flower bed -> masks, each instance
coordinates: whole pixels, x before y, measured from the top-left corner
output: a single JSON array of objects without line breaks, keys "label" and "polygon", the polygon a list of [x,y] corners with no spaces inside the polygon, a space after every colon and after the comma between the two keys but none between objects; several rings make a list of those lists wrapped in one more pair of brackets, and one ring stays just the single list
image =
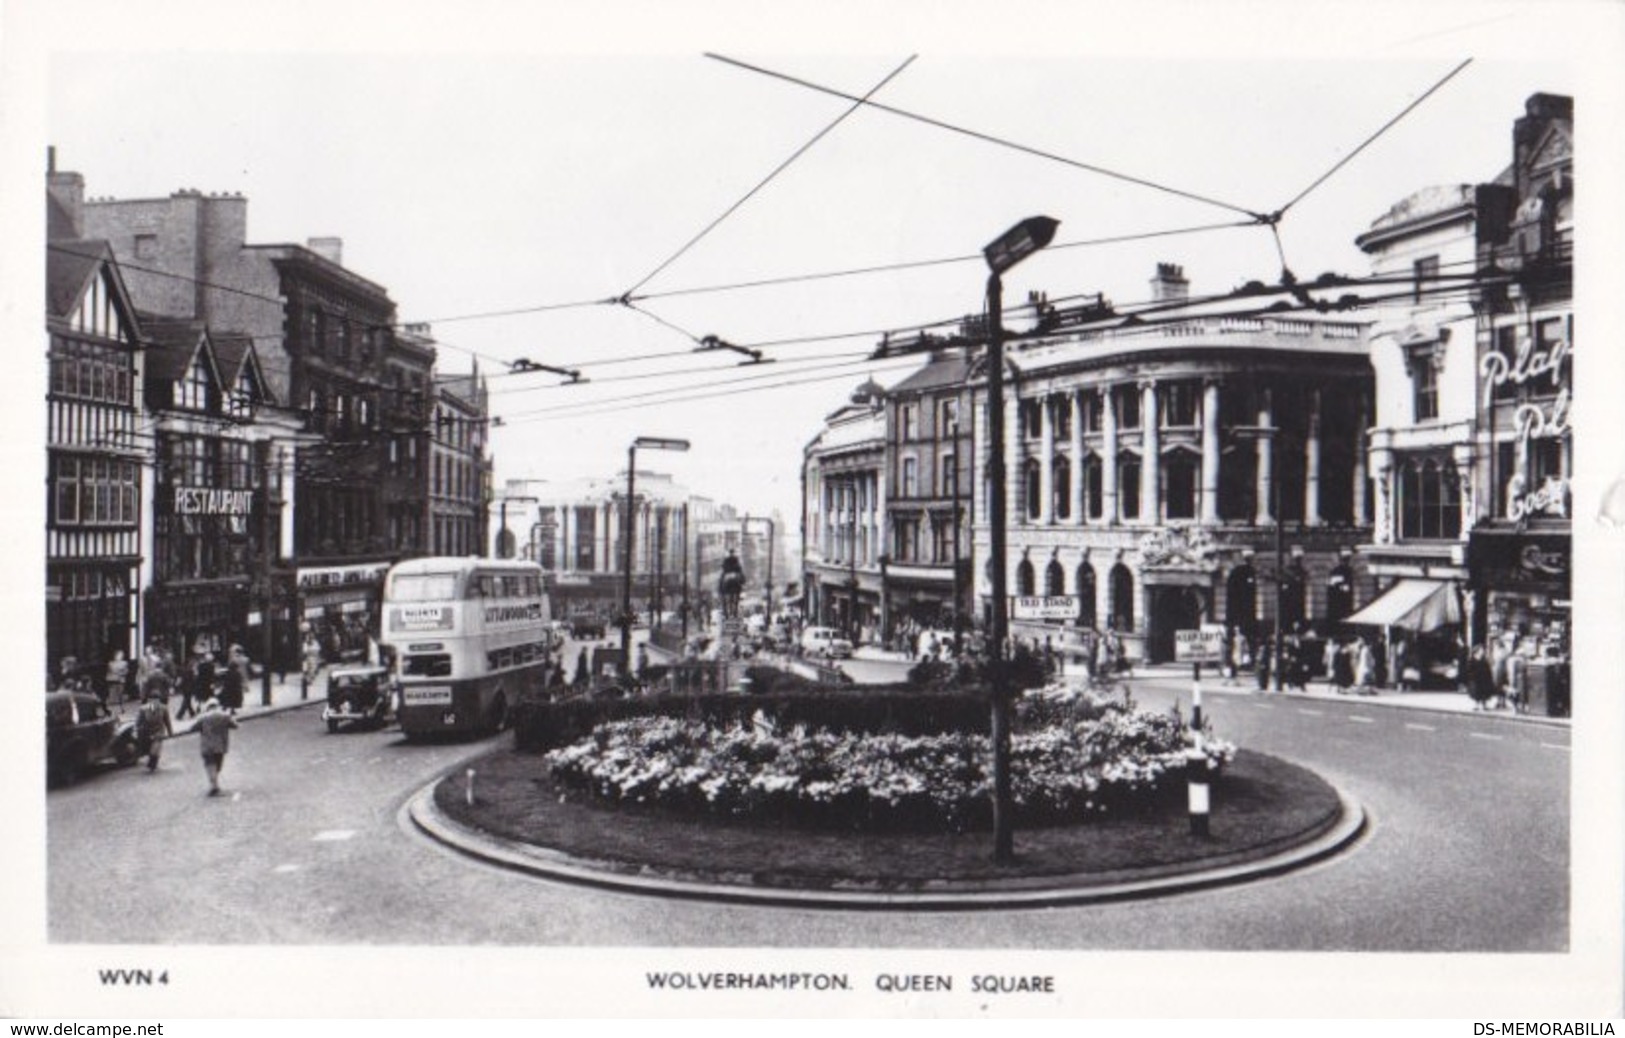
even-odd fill
[{"label": "flower bed", "polygon": [[[817,828],[962,831],[989,824],[992,777],[989,738],[973,733],[914,735],[833,731],[802,726],[776,732],[770,722],[713,726],[694,720],[653,716],[605,722],[583,739],[545,754],[544,761],[558,782],[614,803],[638,804]],[[1012,736],[1012,798],[1017,818],[1028,825],[1070,822],[1153,809],[1164,795],[1182,791],[1189,732],[1176,715],[1133,710],[1088,708],[1077,713],[1089,719],[1062,719]],[[1207,737],[1202,748],[1210,768],[1219,769],[1234,756],[1235,746]]]}]

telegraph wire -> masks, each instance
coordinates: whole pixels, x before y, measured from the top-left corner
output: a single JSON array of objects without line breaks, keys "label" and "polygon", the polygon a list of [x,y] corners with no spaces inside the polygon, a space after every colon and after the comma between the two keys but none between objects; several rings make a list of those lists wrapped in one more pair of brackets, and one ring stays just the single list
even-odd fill
[{"label": "telegraph wire", "polygon": [[662,272],[712,231],[844,120],[861,108],[865,102],[900,74],[916,59],[917,55],[911,55],[840,115],[798,148],[734,203],[653,270],[620,296],[622,302],[629,300],[636,291]]}]

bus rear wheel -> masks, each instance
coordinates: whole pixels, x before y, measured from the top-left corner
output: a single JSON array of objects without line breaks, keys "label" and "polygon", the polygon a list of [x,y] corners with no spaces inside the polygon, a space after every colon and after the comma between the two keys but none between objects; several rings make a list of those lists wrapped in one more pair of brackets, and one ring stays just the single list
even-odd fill
[{"label": "bus rear wheel", "polygon": [[492,734],[500,733],[506,727],[508,719],[508,709],[505,695],[499,692],[493,701],[489,714],[487,727]]}]

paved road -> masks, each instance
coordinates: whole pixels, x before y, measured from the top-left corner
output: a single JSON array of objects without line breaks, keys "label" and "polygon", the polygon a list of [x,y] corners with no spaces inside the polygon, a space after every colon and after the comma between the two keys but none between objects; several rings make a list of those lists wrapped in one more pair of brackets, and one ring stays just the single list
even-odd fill
[{"label": "paved road", "polygon": [[[395,730],[325,734],[314,706],[246,721],[226,765],[226,797],[209,800],[192,738],[172,742],[162,771],[114,770],[48,796],[49,933],[55,942],[502,944],[514,945],[1209,949],[1557,950],[1566,945],[1568,893],[1568,730],[1485,717],[1443,716],[1365,704],[1210,694],[1206,708],[1221,733],[1247,746],[1312,765],[1366,805],[1375,822],[1370,836],[1347,855],[1298,873],[1243,886],[1136,903],[1008,912],[887,913],[772,909],[663,900],[557,884],[474,863],[428,841],[401,823],[401,806],[423,784],[506,739],[407,746]],[[1178,681],[1162,692],[1140,681],[1136,693],[1152,705],[1186,697]]]}]

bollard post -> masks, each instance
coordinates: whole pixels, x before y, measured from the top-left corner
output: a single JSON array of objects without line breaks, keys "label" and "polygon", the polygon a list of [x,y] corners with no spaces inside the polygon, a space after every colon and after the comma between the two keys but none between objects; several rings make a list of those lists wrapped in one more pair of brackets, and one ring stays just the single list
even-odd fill
[{"label": "bollard post", "polygon": [[465,790],[466,802],[469,806],[473,806],[475,801],[474,792],[474,781],[476,772],[474,768],[467,768],[465,775]]},{"label": "bollard post", "polygon": [[1201,838],[1208,838],[1209,831],[1210,796],[1207,761],[1202,746],[1202,736],[1199,730],[1193,733],[1193,743],[1186,753],[1186,767],[1188,790],[1188,810],[1191,835]]},{"label": "bollard post", "polygon": [[1200,731],[1202,723],[1201,661],[1193,661],[1192,709],[1191,726],[1193,730]]}]

